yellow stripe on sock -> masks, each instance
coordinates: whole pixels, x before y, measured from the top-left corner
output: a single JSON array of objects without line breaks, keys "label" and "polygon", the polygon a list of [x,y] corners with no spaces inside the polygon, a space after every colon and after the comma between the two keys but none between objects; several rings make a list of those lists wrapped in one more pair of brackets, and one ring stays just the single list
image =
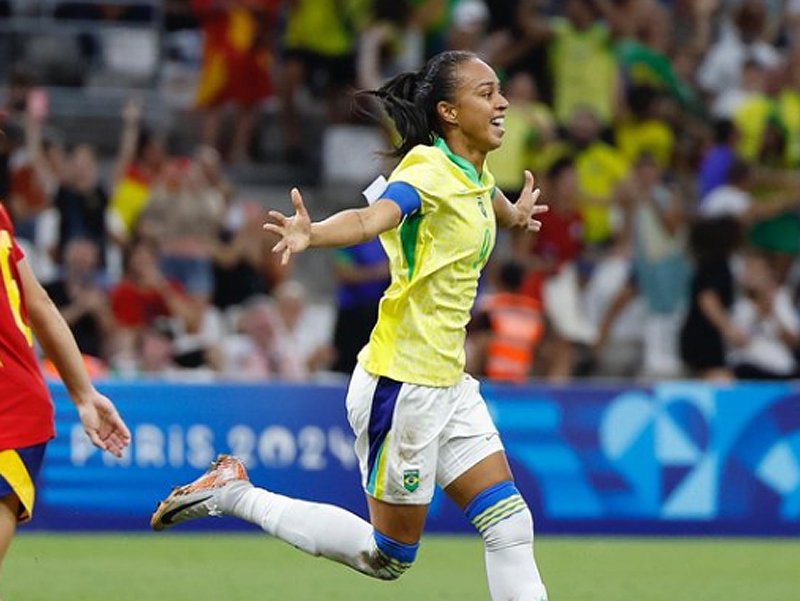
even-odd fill
[{"label": "yellow stripe on sock", "polygon": [[524,503],[520,503],[520,504],[509,507],[501,513],[497,514],[477,528],[480,534],[482,534],[491,527],[509,517],[519,512],[523,511],[526,507]]},{"label": "yellow stripe on sock", "polygon": [[518,493],[501,500],[489,507],[473,518],[472,523],[477,526],[488,517],[499,510],[502,509],[510,504],[515,503],[522,498]]},{"label": "yellow stripe on sock", "polygon": [[402,562],[390,557],[383,552],[379,551],[381,555],[385,560],[387,569],[388,569],[396,573],[401,574],[408,570],[414,564],[410,562],[406,563]]},{"label": "yellow stripe on sock", "polygon": [[473,525],[481,532],[490,525],[513,514],[525,508],[525,503],[520,495],[515,495],[501,501],[483,512],[473,520]]},{"label": "yellow stripe on sock", "polygon": [[35,488],[27,469],[18,453],[14,450],[0,451],[0,474],[9,484],[11,488],[19,499],[23,507],[24,511],[20,519],[27,520],[32,516],[35,497]]},{"label": "yellow stripe on sock", "polygon": [[527,507],[521,498],[514,502],[504,505],[474,524],[477,529],[481,530],[498,521]]}]

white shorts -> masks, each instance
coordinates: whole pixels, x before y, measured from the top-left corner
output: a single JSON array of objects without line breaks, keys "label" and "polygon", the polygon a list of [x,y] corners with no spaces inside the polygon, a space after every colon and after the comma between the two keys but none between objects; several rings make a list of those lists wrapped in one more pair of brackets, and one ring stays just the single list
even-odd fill
[{"label": "white shorts", "polygon": [[435,485],[445,488],[466,471],[488,456],[504,449],[479,388],[479,382],[465,373],[459,383],[450,387],[440,388],[401,383],[388,378],[373,376],[358,365],[352,375],[346,401],[348,419],[356,436],[355,449],[359,462],[364,490],[372,497],[389,503],[421,505],[429,504],[433,496]]}]

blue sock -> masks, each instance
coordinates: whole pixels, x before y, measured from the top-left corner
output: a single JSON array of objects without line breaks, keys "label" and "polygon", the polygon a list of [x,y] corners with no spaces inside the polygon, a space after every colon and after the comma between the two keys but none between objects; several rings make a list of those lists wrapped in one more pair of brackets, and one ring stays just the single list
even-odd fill
[{"label": "blue sock", "polygon": [[410,568],[414,561],[419,547],[419,543],[413,544],[405,544],[392,539],[384,535],[375,530],[373,534],[377,548],[387,563],[386,568],[394,575],[398,577]]},{"label": "blue sock", "polygon": [[526,505],[513,481],[505,481],[496,484],[479,493],[467,506],[465,510],[466,516],[482,536],[487,529],[501,521],[525,509]]}]

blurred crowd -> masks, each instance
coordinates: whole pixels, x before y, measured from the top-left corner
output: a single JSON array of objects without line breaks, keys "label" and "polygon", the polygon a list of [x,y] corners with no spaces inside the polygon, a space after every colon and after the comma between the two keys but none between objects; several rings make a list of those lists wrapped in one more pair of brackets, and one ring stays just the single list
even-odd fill
[{"label": "blurred crowd", "polygon": [[3,200],[12,215],[17,237],[31,265],[74,332],[88,367],[95,376],[146,377],[186,379],[278,379],[300,381],[333,364],[331,341],[312,314],[309,319],[309,302],[303,285],[291,278],[291,270],[281,266],[270,251],[274,241],[262,229],[264,214],[262,202],[238,196],[232,183],[226,178],[218,150],[201,144],[191,156],[169,155],[161,133],[148,131],[141,126],[141,108],[135,100],[125,105],[121,118],[119,152],[104,178],[94,149],[87,144],[69,145],[44,127],[44,112],[38,105],[37,90],[11,86],[3,138]]},{"label": "blurred crowd", "polygon": [[[351,90],[375,87],[401,71],[419,68],[428,56],[445,49],[471,49],[497,69],[509,102],[503,147],[488,158],[499,187],[515,199],[530,168],[551,209],[539,234],[502,235],[485,275],[468,336],[468,370],[504,382],[540,377],[556,381],[577,377],[752,379],[795,378],[800,356],[800,268],[800,1],[788,0],[172,0],[163,3],[167,31],[190,32],[201,40],[191,109],[202,117],[194,152],[170,153],[167,131],[148,129],[140,102],[129,100],[120,115],[118,152],[102,170],[93,147],[63,139],[48,124],[47,81],[24,64],[8,70],[0,145],[0,191],[36,271],[73,328],[89,364],[99,376],[303,380],[331,371],[347,373],[369,334],[389,272],[377,241],[334,253],[332,270],[338,285],[332,320],[321,320],[292,266],[281,267],[269,251],[273,242],[262,230],[264,199],[242,198],[228,166],[260,160],[251,148],[263,106],[277,106],[282,162],[305,165],[318,141],[305,126],[310,111],[325,114],[325,123],[369,126],[351,110]],[[101,12],[80,18],[134,19],[136,5],[47,1]],[[0,2],[0,14],[11,14],[21,3]]]}]

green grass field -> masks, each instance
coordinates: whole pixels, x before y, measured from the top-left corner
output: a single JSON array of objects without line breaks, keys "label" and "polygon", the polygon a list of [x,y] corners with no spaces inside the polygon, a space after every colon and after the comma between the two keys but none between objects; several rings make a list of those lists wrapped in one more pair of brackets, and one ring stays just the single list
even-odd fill
[{"label": "green grass field", "polygon": [[[424,537],[416,565],[402,580],[392,583],[376,582],[339,565],[306,556],[284,544],[258,535],[171,535],[81,535],[25,534],[17,537],[6,561],[0,590],[5,601],[244,601],[265,600],[288,601],[426,601],[430,600],[488,601],[479,538]],[[799,540],[544,538],[537,539],[537,557],[553,601],[788,601],[800,598],[800,544]]]}]

